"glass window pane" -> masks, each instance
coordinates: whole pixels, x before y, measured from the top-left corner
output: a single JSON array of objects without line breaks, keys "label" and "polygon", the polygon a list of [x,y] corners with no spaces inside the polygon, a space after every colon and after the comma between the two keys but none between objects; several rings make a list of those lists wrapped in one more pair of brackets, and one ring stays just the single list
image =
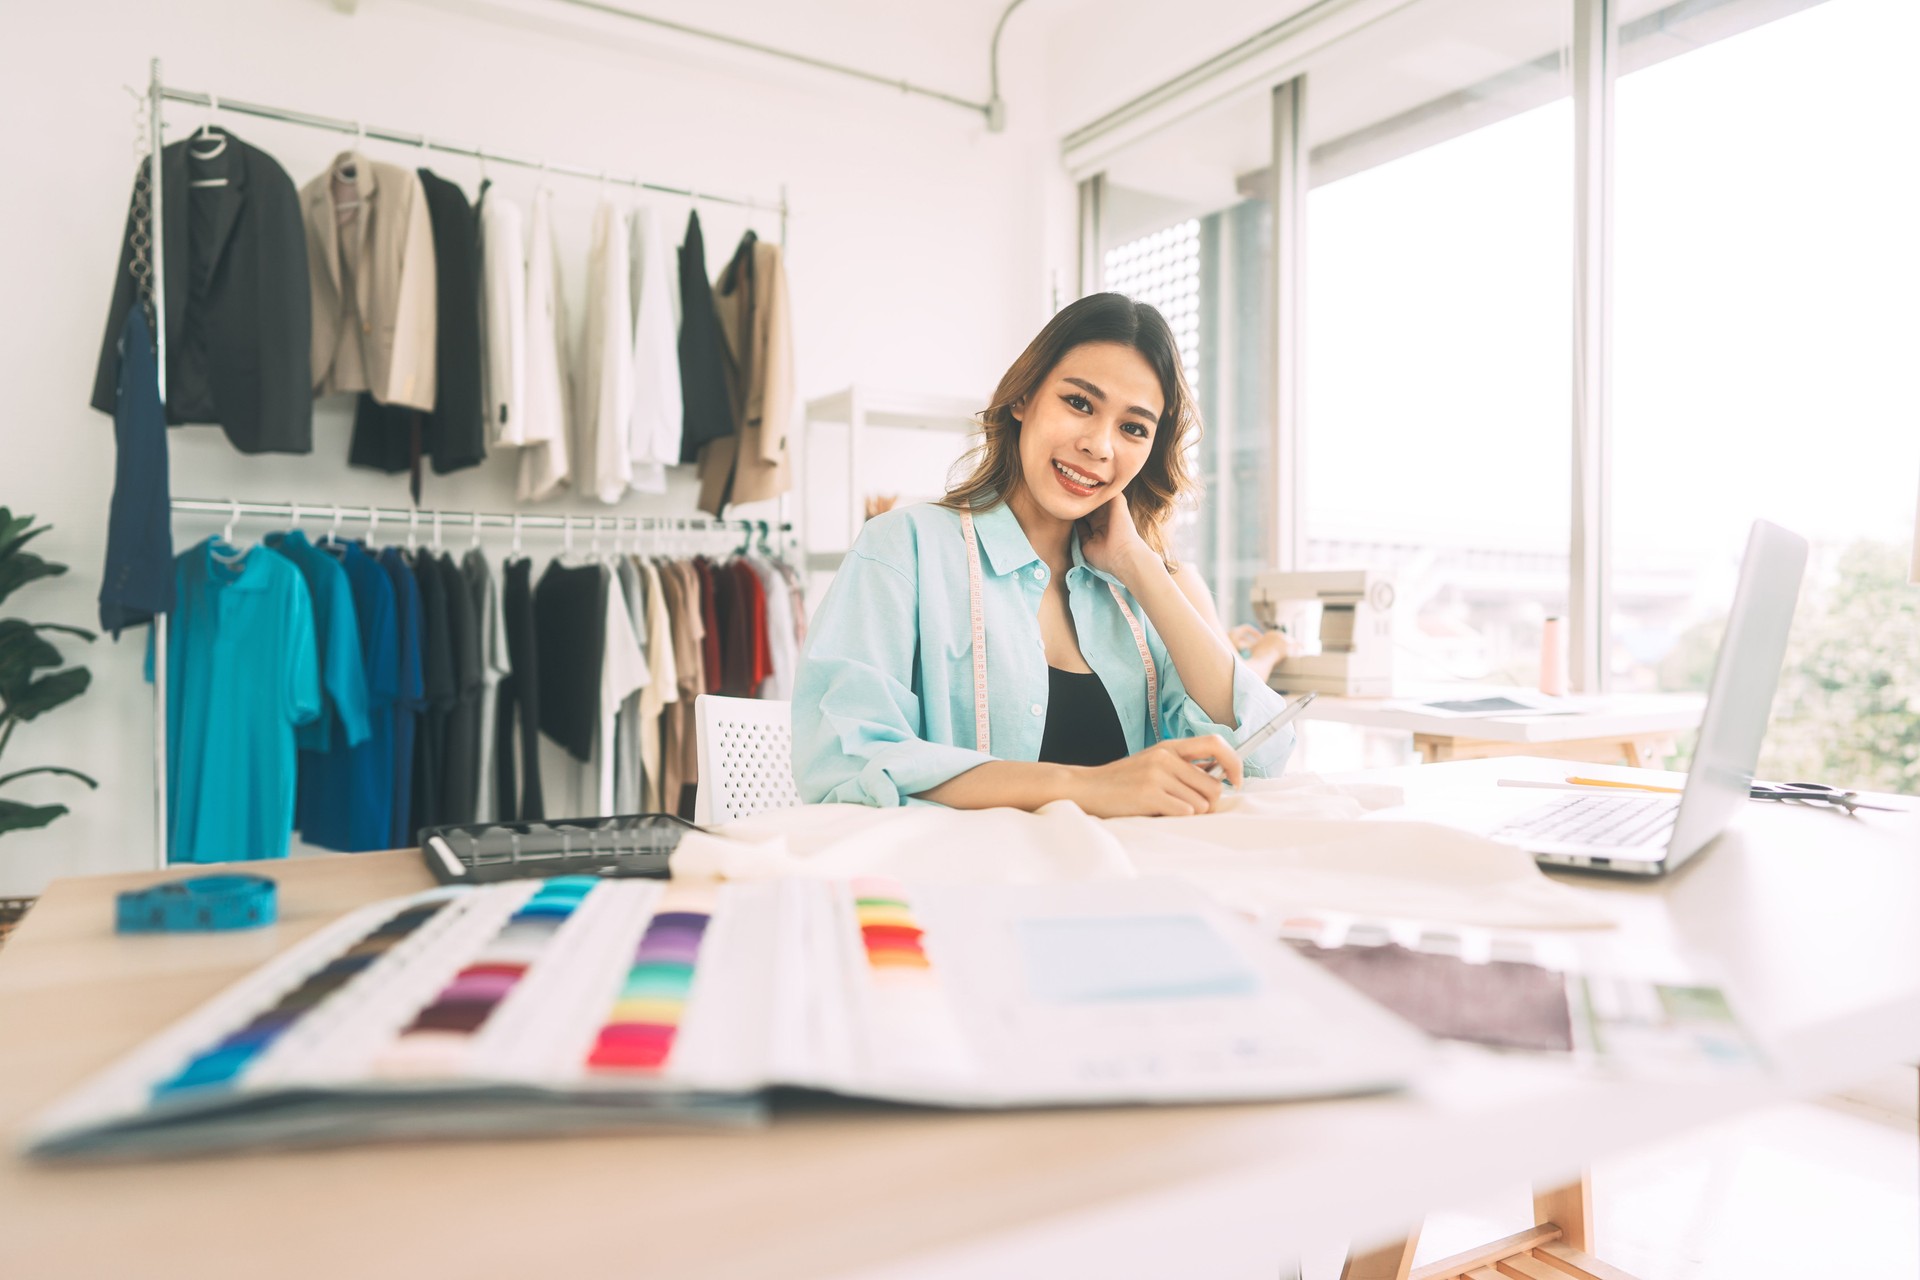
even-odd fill
[{"label": "glass window pane", "polygon": [[1179,508],[1171,533],[1174,557],[1198,571],[1215,595],[1223,623],[1252,621],[1247,605],[1253,574],[1271,566],[1270,463],[1273,436],[1267,386],[1271,356],[1263,289],[1270,273],[1270,212],[1262,193],[1270,154],[1270,94],[1262,90],[1233,96],[1132,145],[1110,163],[1102,218],[1104,287],[1153,303],[1167,316],[1180,348],[1205,428],[1187,460],[1201,495]]},{"label": "glass window pane", "polygon": [[1920,6],[1909,0],[1831,0],[1772,22],[1777,4],[1727,3],[1735,33],[1695,48],[1667,22],[1659,60],[1627,36],[1653,28],[1657,14],[1622,27],[1624,74],[1618,82],[1612,666],[1616,688],[1703,689],[1711,669],[1749,523],[1766,516],[1812,539],[1812,554],[1760,773],[1920,793],[1920,589],[1906,584],[1920,466],[1920,425],[1912,379],[1920,338],[1920,126],[1911,102],[1910,50],[1920,46]]},{"label": "glass window pane", "polygon": [[1543,619],[1565,612],[1569,582],[1573,117],[1567,63],[1571,5],[1488,6],[1475,0],[1427,0],[1345,41],[1309,78],[1309,118],[1314,136],[1307,228],[1304,502],[1308,568],[1385,567],[1395,575],[1401,607],[1396,677],[1403,686],[1462,678],[1523,686],[1537,684]]}]

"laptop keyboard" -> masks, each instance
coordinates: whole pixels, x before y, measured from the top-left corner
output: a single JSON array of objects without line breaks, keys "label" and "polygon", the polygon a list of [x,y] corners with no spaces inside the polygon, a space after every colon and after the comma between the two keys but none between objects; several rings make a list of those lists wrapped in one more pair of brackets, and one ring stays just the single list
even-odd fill
[{"label": "laptop keyboard", "polygon": [[1518,816],[1494,834],[1496,838],[1517,838],[1601,847],[1622,848],[1664,843],[1666,831],[1672,827],[1678,808],[1678,798],[1635,796],[1579,796],[1564,798]]}]

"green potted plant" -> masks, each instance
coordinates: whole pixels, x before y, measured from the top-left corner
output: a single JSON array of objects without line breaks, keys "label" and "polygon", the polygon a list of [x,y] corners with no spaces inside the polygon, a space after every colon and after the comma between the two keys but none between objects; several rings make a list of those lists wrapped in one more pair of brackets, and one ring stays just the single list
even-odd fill
[{"label": "green potted plant", "polygon": [[[90,684],[90,673],[85,667],[63,667],[64,658],[43,633],[66,633],[90,642],[96,637],[89,631],[59,624],[35,623],[12,617],[0,619],[0,755],[4,755],[15,728],[80,695]],[[15,517],[9,508],[0,507],[0,604],[20,588],[36,580],[66,573],[67,565],[52,563],[22,548],[51,526],[32,527],[34,516]],[[42,827],[69,811],[65,805],[32,805],[0,797],[0,833]],[[0,787],[35,774],[60,774],[81,780],[90,788],[98,787],[95,780],[84,773],[58,766],[38,766],[0,774]]]}]

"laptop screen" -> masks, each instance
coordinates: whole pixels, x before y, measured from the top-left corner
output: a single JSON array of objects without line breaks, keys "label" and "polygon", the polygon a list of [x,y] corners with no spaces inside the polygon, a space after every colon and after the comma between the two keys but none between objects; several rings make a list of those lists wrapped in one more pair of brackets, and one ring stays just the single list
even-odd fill
[{"label": "laptop screen", "polygon": [[1699,737],[1664,861],[1671,867],[1690,857],[1722,831],[1734,811],[1747,800],[1785,653],[1809,546],[1803,538],[1767,521],[1753,523],[1711,684]]}]

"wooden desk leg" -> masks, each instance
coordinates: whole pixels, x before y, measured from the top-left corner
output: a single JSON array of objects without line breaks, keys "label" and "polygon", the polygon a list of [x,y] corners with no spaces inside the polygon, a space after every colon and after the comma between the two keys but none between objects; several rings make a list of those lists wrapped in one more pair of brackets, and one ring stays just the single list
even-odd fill
[{"label": "wooden desk leg", "polygon": [[1584,1253],[1593,1252],[1593,1233],[1590,1174],[1584,1170],[1576,1181],[1559,1187],[1535,1187],[1533,1198],[1536,1225],[1554,1224],[1560,1228],[1562,1243]]},{"label": "wooden desk leg", "polygon": [[1391,1243],[1366,1253],[1357,1255],[1350,1252],[1342,1269],[1340,1280],[1408,1280],[1419,1237],[1419,1229],[1415,1228],[1404,1240]]}]

